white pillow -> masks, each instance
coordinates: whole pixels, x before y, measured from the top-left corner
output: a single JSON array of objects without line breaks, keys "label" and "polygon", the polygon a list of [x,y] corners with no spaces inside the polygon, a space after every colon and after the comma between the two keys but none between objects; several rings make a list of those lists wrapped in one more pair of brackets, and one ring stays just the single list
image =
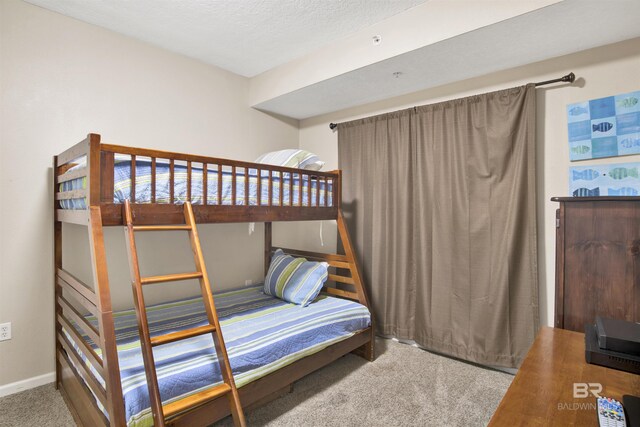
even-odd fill
[{"label": "white pillow", "polygon": [[308,151],[299,149],[285,149],[264,154],[254,161],[260,163],[286,167],[297,168],[314,171],[319,171],[324,166],[325,162],[321,161],[317,155]]}]

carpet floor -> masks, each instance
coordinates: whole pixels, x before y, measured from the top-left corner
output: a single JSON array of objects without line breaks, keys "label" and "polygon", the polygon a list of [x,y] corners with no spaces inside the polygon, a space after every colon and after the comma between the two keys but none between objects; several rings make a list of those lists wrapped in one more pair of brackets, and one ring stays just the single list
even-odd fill
[{"label": "carpet floor", "polygon": [[[378,339],[377,344],[378,357],[372,364],[352,355],[348,355],[295,383],[293,392],[246,414],[250,426],[401,426],[483,426],[487,424],[513,378],[510,374],[488,369],[435,354],[390,340]],[[45,427],[73,426],[74,422],[61,397],[52,385],[46,385],[0,399],[0,427],[33,426]],[[228,418],[216,423],[215,427],[233,426],[232,420]]]}]

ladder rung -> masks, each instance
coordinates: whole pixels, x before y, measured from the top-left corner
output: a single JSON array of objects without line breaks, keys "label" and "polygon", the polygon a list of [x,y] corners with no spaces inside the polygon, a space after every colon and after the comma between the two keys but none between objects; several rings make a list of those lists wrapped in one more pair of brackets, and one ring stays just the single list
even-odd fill
[{"label": "ladder rung", "polygon": [[159,336],[153,337],[150,340],[152,346],[156,346],[173,342],[209,333],[214,332],[216,328],[212,325],[207,325],[198,327],[179,331]]},{"label": "ladder rung", "polygon": [[191,226],[187,225],[163,225],[159,226],[133,226],[133,231],[162,231],[183,230],[191,230]]},{"label": "ladder rung", "polygon": [[224,383],[217,386],[207,389],[171,403],[163,405],[163,411],[165,418],[168,418],[191,408],[215,399],[230,392],[231,388],[228,384]]},{"label": "ladder rung", "polygon": [[186,280],[200,278],[204,275],[200,272],[196,272],[192,273],[180,273],[167,275],[155,276],[144,277],[140,279],[142,285],[176,281]]}]

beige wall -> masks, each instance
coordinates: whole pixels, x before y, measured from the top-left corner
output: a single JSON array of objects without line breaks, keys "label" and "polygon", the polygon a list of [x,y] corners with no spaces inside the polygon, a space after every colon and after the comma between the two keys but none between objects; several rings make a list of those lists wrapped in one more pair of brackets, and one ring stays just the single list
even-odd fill
[{"label": "beige wall", "polygon": [[[337,168],[337,133],[329,131],[328,123],[345,121],[418,105],[428,104],[537,81],[552,79],[573,71],[579,79],[574,85],[556,85],[538,89],[537,159],[538,163],[539,259],[541,324],[553,325],[555,266],[555,211],[557,204],[550,201],[551,196],[568,196],[568,168],[571,164],[569,160],[567,139],[566,104],[640,89],[640,38],[521,67],[420,92],[301,121],[300,126],[300,147],[314,152],[327,161],[327,169]],[[572,163],[576,165],[640,161],[640,156],[629,156],[595,161]],[[334,236],[335,232],[328,231],[331,225],[327,224],[325,236]],[[311,241],[306,244],[310,248],[317,248],[316,241]]]},{"label": "beige wall", "polygon": [[[16,0],[1,0],[0,5],[1,75],[0,189],[0,322],[13,322],[13,340],[0,343],[0,386],[53,371],[52,197],[51,170],[52,156],[81,140],[90,132],[100,133],[106,142],[238,159],[252,160],[265,151],[298,146],[298,123],[274,118],[249,108],[247,79],[219,69]],[[207,225],[201,231],[208,269],[215,285],[222,288],[244,284],[245,279],[260,280],[262,273],[262,228],[258,226],[254,235],[248,236],[246,224],[236,225]],[[167,246],[176,242],[163,236],[143,236],[142,241],[143,267],[148,272],[188,271],[190,258],[185,236],[176,264]],[[116,306],[130,305],[131,297],[123,233],[119,227],[108,229],[106,233],[110,277]],[[65,241],[74,244],[76,259],[65,257],[65,265],[87,281],[91,279],[85,227],[65,226]],[[162,297],[169,298],[185,291],[179,289]],[[187,292],[195,292],[193,285]]]}]

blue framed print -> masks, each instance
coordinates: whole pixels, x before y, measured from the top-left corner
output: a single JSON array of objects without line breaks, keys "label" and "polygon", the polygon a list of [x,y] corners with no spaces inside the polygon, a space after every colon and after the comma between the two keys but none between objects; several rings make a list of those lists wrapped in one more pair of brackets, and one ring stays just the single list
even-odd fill
[{"label": "blue framed print", "polygon": [[567,116],[569,151],[571,161],[576,161],[600,158],[640,154],[640,91],[626,93],[567,105]]}]

